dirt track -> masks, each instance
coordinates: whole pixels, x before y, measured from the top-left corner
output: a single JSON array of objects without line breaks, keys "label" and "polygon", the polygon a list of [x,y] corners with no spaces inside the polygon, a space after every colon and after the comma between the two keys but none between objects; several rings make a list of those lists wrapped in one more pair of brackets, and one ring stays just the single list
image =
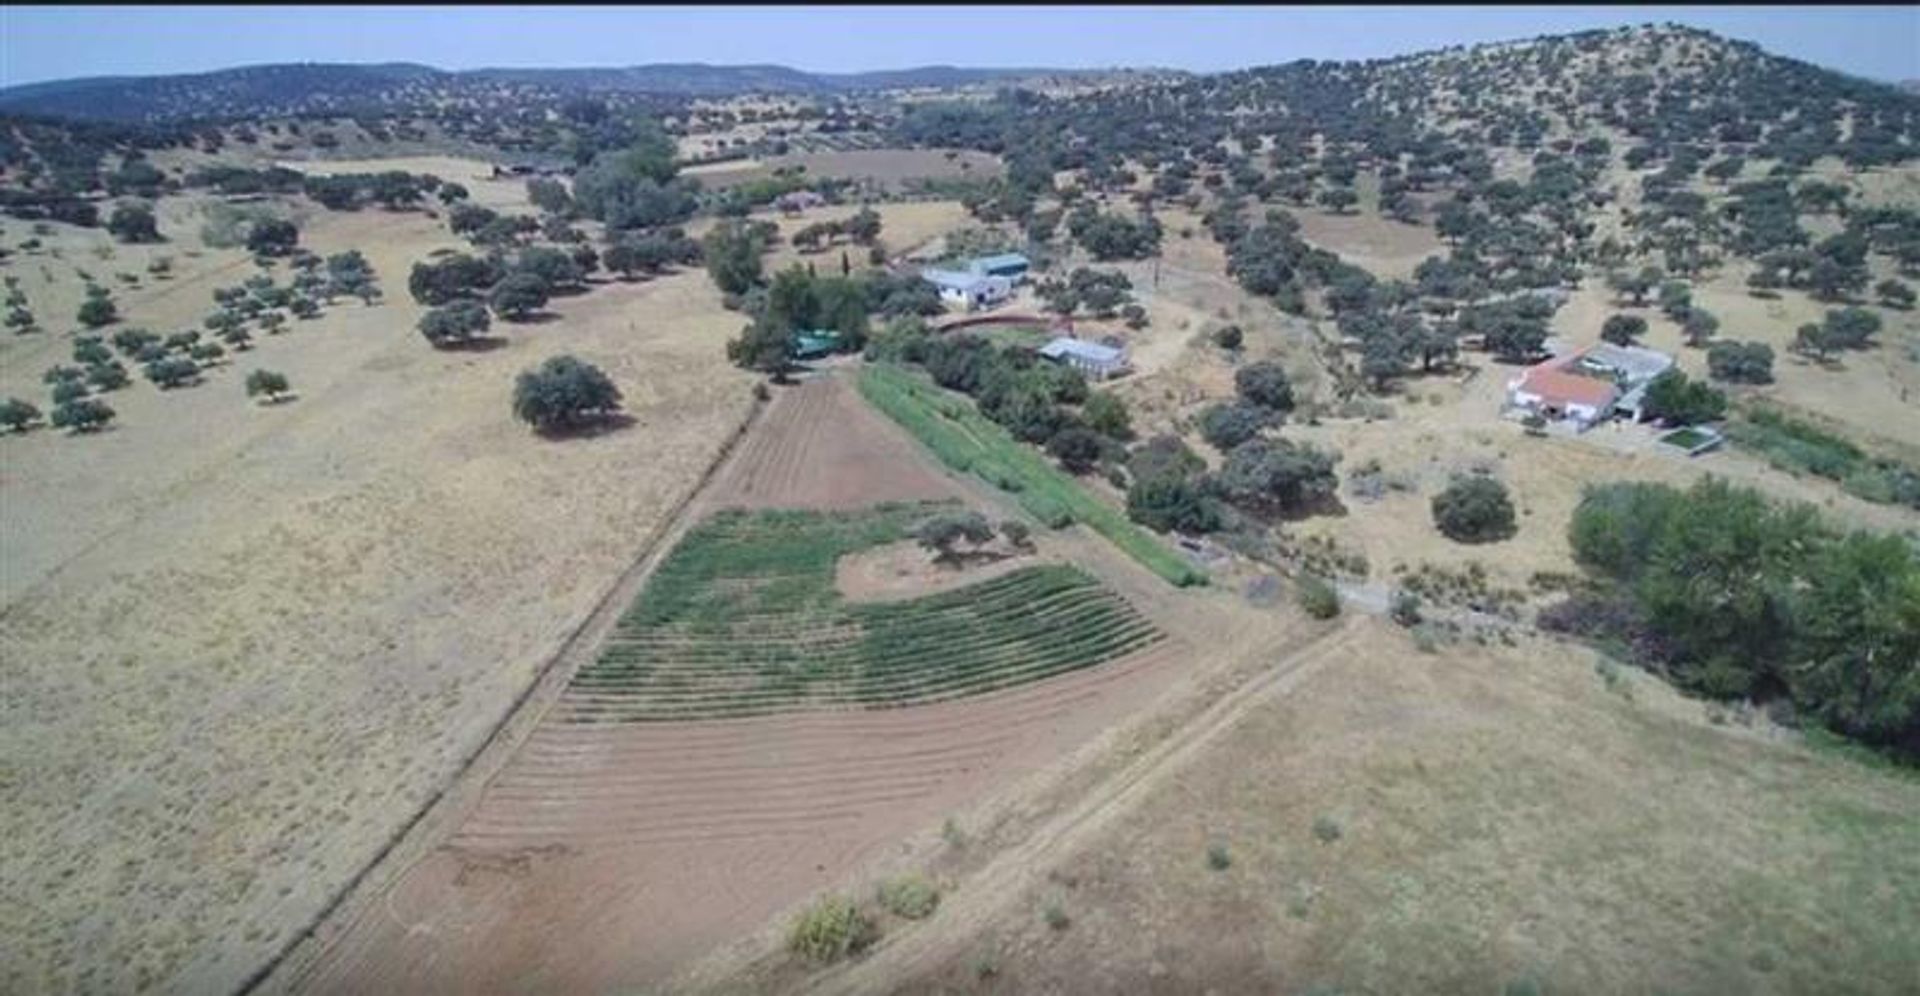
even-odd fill
[{"label": "dirt track", "polygon": [[[1187,644],[1175,637],[1139,655],[1063,678],[939,705],[887,711],[809,714],[740,720],[589,728],[560,722],[557,710],[538,726],[449,837],[368,902],[293,987],[320,992],[599,991],[650,984],[718,944],[741,935],[993,787],[1038,769],[1154,700],[1181,672]],[[843,380],[832,377],[783,391],[694,506],[699,511],[727,504],[830,507],[959,494],[959,487],[894,428],[864,407]]]}]

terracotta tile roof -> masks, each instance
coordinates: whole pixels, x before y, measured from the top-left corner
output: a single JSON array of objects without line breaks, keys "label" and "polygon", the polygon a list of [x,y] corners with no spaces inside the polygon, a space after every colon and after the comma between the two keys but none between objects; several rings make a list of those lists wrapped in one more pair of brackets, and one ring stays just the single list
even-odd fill
[{"label": "terracotta tile roof", "polygon": [[1577,404],[1598,408],[1613,403],[1619,396],[1618,388],[1610,381],[1569,372],[1564,368],[1578,360],[1580,353],[1567,357],[1557,357],[1530,368],[1519,384],[1520,390],[1539,396],[1547,403],[1556,405]]}]

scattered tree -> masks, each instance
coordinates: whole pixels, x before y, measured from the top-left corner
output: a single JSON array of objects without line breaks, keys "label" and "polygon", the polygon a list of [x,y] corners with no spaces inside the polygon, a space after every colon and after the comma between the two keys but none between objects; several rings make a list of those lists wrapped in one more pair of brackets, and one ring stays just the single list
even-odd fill
[{"label": "scattered tree", "polygon": [[1601,337],[1604,341],[1622,346],[1629,346],[1646,333],[1648,324],[1644,318],[1636,315],[1616,314],[1608,318],[1603,324]]},{"label": "scattered tree", "polygon": [[523,371],[517,379],[513,396],[514,415],[542,432],[570,431],[611,415],[620,409],[622,393],[599,368],[570,355],[560,355],[548,359],[539,368]]},{"label": "scattered tree", "polygon": [[963,541],[975,547],[983,545],[994,538],[994,530],[985,517],[975,511],[935,515],[916,527],[914,533],[916,541],[925,549],[933,553],[937,562],[950,563],[958,559],[955,546]]},{"label": "scattered tree", "polygon": [[1774,353],[1768,344],[1757,342],[1718,341],[1711,344],[1706,351],[1710,375],[1713,379],[1738,383],[1765,384],[1773,382],[1772,368]]},{"label": "scattered tree", "polygon": [[162,241],[153,211],[143,204],[124,204],[115,208],[107,223],[107,230],[123,243],[154,243]]},{"label": "scattered tree", "polygon": [[93,432],[105,427],[116,415],[115,411],[103,402],[92,398],[83,398],[70,401],[55,408],[49,421],[55,428],[68,428],[77,433]]},{"label": "scattered tree", "polygon": [[10,398],[0,405],[0,423],[5,425],[14,432],[23,432],[42,417],[41,411],[31,403],[17,398]]},{"label": "scattered tree", "polygon": [[423,315],[418,324],[419,331],[434,347],[444,347],[467,343],[487,332],[492,324],[488,309],[477,301],[457,300],[430,310]]}]

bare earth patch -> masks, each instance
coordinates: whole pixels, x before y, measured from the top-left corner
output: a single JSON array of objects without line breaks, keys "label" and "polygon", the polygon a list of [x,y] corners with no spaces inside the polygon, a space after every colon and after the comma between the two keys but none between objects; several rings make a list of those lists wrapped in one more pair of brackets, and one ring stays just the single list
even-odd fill
[{"label": "bare earth patch", "polygon": [[937,561],[916,542],[909,540],[878,547],[841,557],[836,565],[835,590],[852,602],[881,602],[911,599],[980,582],[1048,560],[1039,554],[1015,550],[1003,543],[965,554],[950,562]]}]

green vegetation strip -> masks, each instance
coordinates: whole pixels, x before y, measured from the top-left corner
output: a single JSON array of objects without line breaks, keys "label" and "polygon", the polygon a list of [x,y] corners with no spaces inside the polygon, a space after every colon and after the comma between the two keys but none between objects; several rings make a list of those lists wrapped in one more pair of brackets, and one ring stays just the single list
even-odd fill
[{"label": "green vegetation strip", "polygon": [[1838,482],[1844,490],[1867,501],[1920,508],[1920,470],[1891,459],[1872,456],[1850,442],[1806,422],[1756,407],[1728,425],[1724,434],[1734,444],[1763,456],[1774,467],[1793,473],[1808,473]]},{"label": "green vegetation strip", "polygon": [[731,510],[718,513],[692,531],[663,563],[619,624],[599,658],[574,677],[569,694],[570,716],[582,722],[624,722],[741,716],[819,707],[872,708],[930,702],[999,689],[1102,663],[1156,642],[1163,635],[1115,594],[1078,568],[1062,565],[1033,566],[948,592],[906,601],[864,604],[844,601],[834,587],[835,562],[843,555],[906,538],[916,523],[953,505],[949,503],[888,503],[854,513]]},{"label": "green vegetation strip", "polygon": [[1050,527],[1059,528],[1077,521],[1085,524],[1164,579],[1177,586],[1204,584],[1207,576],[1047,462],[1037,451],[1018,442],[1005,429],[980,414],[969,400],[946,391],[894,364],[868,363],[858,380],[862,394],[875,406],[904,427],[954,470],[972,473],[1015,496],[1025,510]]}]

